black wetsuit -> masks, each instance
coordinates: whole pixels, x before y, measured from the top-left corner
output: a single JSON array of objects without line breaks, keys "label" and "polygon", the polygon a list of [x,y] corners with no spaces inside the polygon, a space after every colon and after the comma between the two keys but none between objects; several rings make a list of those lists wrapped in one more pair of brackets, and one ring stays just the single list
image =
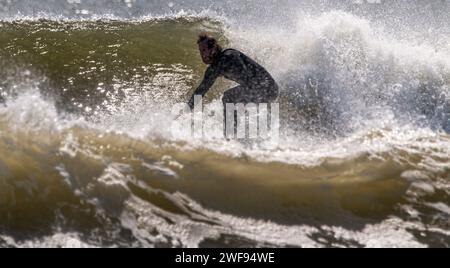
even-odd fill
[{"label": "black wetsuit", "polygon": [[218,77],[222,76],[239,84],[240,85],[226,91],[222,99],[224,105],[228,103],[236,104],[239,103],[253,103],[257,104],[262,103],[270,103],[276,100],[279,92],[277,84],[270,74],[260,65],[244,54],[234,49],[227,49],[222,51],[208,68],[205,73],[205,77],[200,85],[195,91],[188,104],[192,110],[194,106],[194,96],[199,95],[204,96]]}]

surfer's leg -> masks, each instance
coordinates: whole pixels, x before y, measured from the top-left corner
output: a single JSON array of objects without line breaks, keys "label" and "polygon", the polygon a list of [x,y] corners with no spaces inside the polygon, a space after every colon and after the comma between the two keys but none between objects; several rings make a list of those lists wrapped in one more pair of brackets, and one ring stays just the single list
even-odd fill
[{"label": "surfer's leg", "polygon": [[[233,104],[235,105],[239,103],[246,105],[250,103],[253,103],[257,105],[263,103],[269,104],[274,102],[278,98],[279,92],[278,86],[276,84],[263,88],[257,88],[259,87],[251,88],[247,88],[240,86],[235,87],[230,89],[224,93],[222,100],[224,108],[224,133],[226,137],[226,104]],[[237,126],[237,113],[235,110],[234,117],[234,127],[236,132]]]},{"label": "surfer's leg", "polygon": [[238,86],[225,91],[222,99],[224,106],[228,103],[234,104],[241,103],[245,103],[247,102],[247,98],[246,94],[248,93],[248,90],[245,88],[241,86]]},{"label": "surfer's leg", "polygon": [[[248,102],[248,92],[249,92],[247,88],[240,86],[238,86],[225,91],[222,99],[224,110],[224,135],[226,138],[226,131],[227,127],[226,122],[227,122],[226,118],[227,114],[226,109],[226,104],[233,104],[235,105],[239,103],[247,104]],[[236,133],[237,125],[237,113],[235,110],[234,115],[234,130]]]}]

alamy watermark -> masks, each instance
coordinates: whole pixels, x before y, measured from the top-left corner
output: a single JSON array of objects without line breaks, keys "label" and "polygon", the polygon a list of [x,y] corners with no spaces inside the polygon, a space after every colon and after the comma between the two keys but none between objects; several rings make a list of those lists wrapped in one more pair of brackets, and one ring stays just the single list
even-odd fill
[{"label": "alamy watermark", "polygon": [[192,112],[187,104],[178,104],[173,106],[172,115],[176,116],[181,114],[185,114],[189,115],[188,119],[184,118],[181,123],[183,125],[176,125],[172,130],[178,132],[183,131],[183,136],[187,136],[194,139],[215,138],[225,138],[229,140],[252,140],[265,141],[270,140],[270,143],[278,143],[280,135],[280,128],[279,103],[228,103],[210,108],[206,109],[203,105],[202,96],[194,96],[194,108]]}]

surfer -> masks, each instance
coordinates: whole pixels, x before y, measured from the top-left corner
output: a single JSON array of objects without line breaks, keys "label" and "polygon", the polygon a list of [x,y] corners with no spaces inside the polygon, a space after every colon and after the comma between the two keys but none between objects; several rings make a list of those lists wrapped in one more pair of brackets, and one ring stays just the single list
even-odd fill
[{"label": "surfer", "polygon": [[277,99],[279,92],[278,86],[275,81],[265,68],[241,52],[235,49],[224,49],[218,44],[217,40],[208,34],[200,34],[197,42],[202,60],[205,64],[209,65],[205,73],[203,81],[194,92],[188,104],[192,111],[194,107],[194,96],[199,95],[204,96],[212,86],[218,77],[224,77],[239,84],[239,85],[224,92],[222,100],[225,111],[226,104],[271,103]]}]

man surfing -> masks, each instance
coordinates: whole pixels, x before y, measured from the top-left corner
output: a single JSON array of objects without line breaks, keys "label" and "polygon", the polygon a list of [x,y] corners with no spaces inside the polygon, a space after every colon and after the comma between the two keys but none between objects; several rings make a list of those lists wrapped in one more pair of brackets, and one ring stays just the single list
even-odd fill
[{"label": "man surfing", "polygon": [[202,59],[205,64],[209,65],[205,73],[203,81],[194,92],[188,104],[192,111],[194,107],[194,96],[199,95],[203,97],[212,86],[218,77],[224,77],[239,84],[239,85],[226,91],[223,96],[222,100],[225,111],[226,104],[271,103],[277,99],[279,92],[278,86],[275,81],[265,68],[238,50],[232,49],[222,49],[215,38],[207,34],[200,34],[197,42]]}]

